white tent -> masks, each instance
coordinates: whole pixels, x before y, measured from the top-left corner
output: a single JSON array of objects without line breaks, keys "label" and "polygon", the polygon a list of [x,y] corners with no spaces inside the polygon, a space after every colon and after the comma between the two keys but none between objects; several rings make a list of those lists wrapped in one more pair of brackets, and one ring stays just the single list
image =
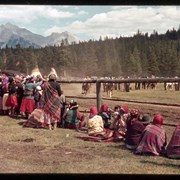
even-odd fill
[{"label": "white tent", "polygon": [[31,75],[32,76],[37,77],[39,75],[41,78],[42,76],[38,67],[36,67],[32,70]]},{"label": "white tent", "polygon": [[55,69],[53,68],[51,68],[51,70],[48,76],[49,78],[49,75],[54,74],[55,74],[57,79],[59,79],[59,78]]}]

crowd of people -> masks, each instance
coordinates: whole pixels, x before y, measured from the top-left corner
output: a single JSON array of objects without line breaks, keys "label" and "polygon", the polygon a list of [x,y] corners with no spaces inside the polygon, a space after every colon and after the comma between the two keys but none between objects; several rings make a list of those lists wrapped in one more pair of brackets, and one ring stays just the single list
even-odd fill
[{"label": "crowd of people", "polygon": [[165,129],[163,127],[164,118],[161,114],[157,114],[152,118],[147,114],[141,114],[138,109],[129,109],[128,106],[115,105],[114,108],[110,108],[107,104],[103,104],[99,111],[96,106],[90,107],[88,116],[87,117],[78,110],[79,106],[78,103],[72,100],[68,104],[60,85],[56,80],[56,74],[50,74],[47,80],[38,76],[28,76],[24,77],[20,76],[11,77],[4,74],[1,76],[0,93],[0,106],[1,114],[10,116],[11,117],[19,117],[27,119],[24,123],[22,127],[45,128],[51,130],[55,130],[57,127],[62,128],[76,129],[77,131],[86,130],[87,135],[84,140],[104,142],[116,142],[123,141],[126,148],[133,151],[137,155],[149,155],[164,156],[180,159],[180,125],[177,125],[169,142],[168,143]]}]

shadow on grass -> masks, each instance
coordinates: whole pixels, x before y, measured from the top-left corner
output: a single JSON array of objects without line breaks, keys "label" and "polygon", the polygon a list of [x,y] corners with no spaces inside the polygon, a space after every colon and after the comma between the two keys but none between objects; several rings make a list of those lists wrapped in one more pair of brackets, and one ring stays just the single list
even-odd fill
[{"label": "shadow on grass", "polygon": [[149,164],[161,166],[164,166],[169,167],[178,168],[179,169],[180,168],[180,164],[175,164],[169,163],[165,162],[167,163],[156,162],[145,160],[140,161],[141,163],[148,164]]},{"label": "shadow on grass", "polygon": [[23,122],[19,122],[17,123],[21,126],[23,126],[24,122],[22,121]]}]

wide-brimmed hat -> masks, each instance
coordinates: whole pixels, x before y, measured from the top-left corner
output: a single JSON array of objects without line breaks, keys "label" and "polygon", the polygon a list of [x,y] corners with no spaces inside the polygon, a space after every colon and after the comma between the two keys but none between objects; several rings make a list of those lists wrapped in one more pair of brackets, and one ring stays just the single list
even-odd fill
[{"label": "wide-brimmed hat", "polygon": [[49,80],[56,80],[57,76],[54,74],[50,74],[49,76]]},{"label": "wide-brimmed hat", "polygon": [[140,117],[140,121],[144,124],[145,124],[145,125],[150,123],[151,121],[151,119],[149,115],[148,114],[144,114],[142,117],[141,119]]}]

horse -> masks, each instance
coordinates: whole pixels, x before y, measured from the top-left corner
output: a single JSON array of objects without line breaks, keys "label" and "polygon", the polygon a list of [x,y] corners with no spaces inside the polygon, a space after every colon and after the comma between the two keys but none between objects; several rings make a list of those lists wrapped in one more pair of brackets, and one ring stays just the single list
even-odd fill
[{"label": "horse", "polygon": [[87,95],[88,92],[90,91],[91,83],[86,83],[88,82],[82,84],[82,94]]},{"label": "horse", "polygon": [[168,82],[167,84],[166,82],[166,90],[173,90],[173,87],[175,83]]},{"label": "horse", "polygon": [[149,82],[148,84],[147,82],[147,89],[152,88],[150,89],[155,89],[156,88],[156,84],[158,83],[153,83]]}]

